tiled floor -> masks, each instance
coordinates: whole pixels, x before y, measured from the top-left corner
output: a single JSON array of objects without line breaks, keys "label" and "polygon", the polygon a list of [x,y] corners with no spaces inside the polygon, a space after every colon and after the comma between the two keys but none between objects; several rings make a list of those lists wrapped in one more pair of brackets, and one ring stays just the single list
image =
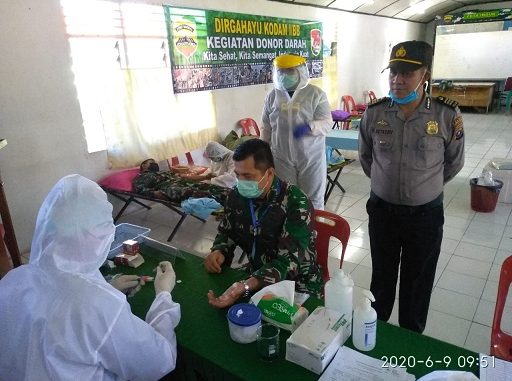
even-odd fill
[{"label": "tiled floor", "polygon": [[[478,176],[491,158],[499,157],[512,159],[512,115],[483,114],[464,112],[466,148],[466,159],[464,168],[445,188],[445,216],[444,239],[438,265],[425,334],[482,353],[489,353],[490,334],[496,297],[500,266],[503,260],[512,253],[512,204],[499,203],[494,213],[478,213],[471,210],[469,178]],[[351,274],[357,287],[355,299],[360,288],[369,288],[371,276],[371,261],[365,205],[369,192],[369,180],[363,173],[357,161],[344,169],[341,181],[346,191],[345,195],[335,189],[325,208],[339,214],[348,219],[352,230],[344,261],[343,268]],[[208,252],[216,233],[216,223],[212,217],[206,224],[192,218],[187,218],[171,244],[203,255]],[[120,221],[146,226],[152,229],[150,236],[165,242],[171,228],[176,222],[176,216],[158,204],[150,211],[136,209]],[[506,331],[512,332],[512,300],[508,300],[504,322]],[[337,265],[342,247],[334,242],[330,252],[330,265]],[[397,301],[390,322],[397,325]]]}]

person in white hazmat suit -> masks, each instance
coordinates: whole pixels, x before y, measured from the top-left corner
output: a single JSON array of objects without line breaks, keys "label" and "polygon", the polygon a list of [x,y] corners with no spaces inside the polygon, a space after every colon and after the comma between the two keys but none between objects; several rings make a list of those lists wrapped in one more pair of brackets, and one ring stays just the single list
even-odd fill
[{"label": "person in white hazmat suit", "polygon": [[309,75],[305,58],[291,54],[284,54],[275,58],[273,76],[275,88],[267,96],[264,103],[262,119],[261,139],[270,143],[275,163],[276,174],[285,181],[299,186],[311,200],[315,209],[324,209],[324,197],[326,186],[326,169],[325,136],[332,127],[332,119],[330,105],[324,91],[309,83]]},{"label": "person in white hazmat suit", "polygon": [[210,171],[212,176],[210,182],[215,185],[231,188],[237,183],[237,179],[234,171],[235,167],[233,159],[233,152],[219,143],[214,141],[208,143],[205,149],[204,155],[211,160]]},{"label": "person in white hazmat suit", "polygon": [[[180,305],[172,301],[171,293],[175,283],[175,275],[170,262],[162,262],[158,267],[154,282],[156,297],[144,321],[132,314],[125,295],[106,281],[98,270],[106,258],[115,233],[112,217],[112,206],[107,200],[105,192],[94,182],[78,175],[71,175],[61,179],[51,190],[39,210],[31,249],[30,262],[11,271],[0,281],[0,380],[32,381],[87,380],[157,380],[174,369],[176,360],[176,340],[174,329],[180,319]],[[122,290],[133,288],[138,283],[134,276],[119,277],[116,286]]]},{"label": "person in white hazmat suit", "polygon": [[236,184],[237,179],[234,171],[235,167],[233,159],[233,152],[224,146],[217,142],[211,140],[207,145],[203,154],[205,158],[210,160],[210,167],[208,173],[199,175],[184,175],[182,176],[188,180],[203,181],[208,181],[212,184],[222,187],[231,188]]}]

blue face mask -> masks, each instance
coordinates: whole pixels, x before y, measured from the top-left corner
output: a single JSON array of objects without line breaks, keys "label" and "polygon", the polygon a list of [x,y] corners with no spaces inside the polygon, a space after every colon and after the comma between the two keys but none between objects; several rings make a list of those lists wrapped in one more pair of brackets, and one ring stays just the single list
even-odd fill
[{"label": "blue face mask", "polygon": [[408,104],[418,99],[419,95],[417,89],[418,91],[419,86],[423,83],[423,76],[416,88],[404,97],[403,98],[399,98],[394,95],[391,90],[389,91],[388,96],[396,103],[401,105]]},{"label": "blue face mask", "polygon": [[265,176],[266,172],[263,176],[259,181],[251,180],[237,180],[237,189],[240,195],[246,198],[254,199],[260,197],[264,189],[259,189],[259,185]]},{"label": "blue face mask", "polygon": [[393,94],[391,90],[390,90],[388,94],[388,95],[395,103],[403,105],[404,104],[408,104],[418,99],[418,94],[417,90],[412,90],[409,94],[402,98],[398,98]]}]

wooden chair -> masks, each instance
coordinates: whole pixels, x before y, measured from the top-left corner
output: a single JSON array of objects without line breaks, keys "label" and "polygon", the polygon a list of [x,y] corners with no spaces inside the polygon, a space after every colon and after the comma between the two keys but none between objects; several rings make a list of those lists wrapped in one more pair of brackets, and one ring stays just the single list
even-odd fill
[{"label": "wooden chair", "polygon": [[512,361],[512,336],[504,332],[501,328],[502,317],[509,289],[512,283],[512,256],[509,256],[502,264],[498,288],[497,298],[494,315],[491,336],[490,354],[507,361]]},{"label": "wooden chair", "polygon": [[343,259],[350,235],[350,225],[344,218],[336,214],[322,210],[315,210],[314,213],[315,229],[317,233],[316,242],[317,262],[322,268],[324,283],[329,280],[328,261],[329,246],[330,238],[333,237],[337,238],[342,244],[342,252],[340,260],[340,268],[342,268]]}]

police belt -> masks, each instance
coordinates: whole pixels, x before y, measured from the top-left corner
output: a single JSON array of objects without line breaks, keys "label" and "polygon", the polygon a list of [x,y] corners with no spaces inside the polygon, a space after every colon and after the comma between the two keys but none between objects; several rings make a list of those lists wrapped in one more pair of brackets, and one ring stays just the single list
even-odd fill
[{"label": "police belt", "polygon": [[414,206],[400,205],[390,203],[384,200],[379,197],[372,191],[370,194],[370,199],[375,202],[376,206],[384,209],[388,212],[395,215],[413,215],[420,214],[431,209],[438,207],[443,205],[443,192],[437,197],[433,200],[425,204],[421,205]]}]

